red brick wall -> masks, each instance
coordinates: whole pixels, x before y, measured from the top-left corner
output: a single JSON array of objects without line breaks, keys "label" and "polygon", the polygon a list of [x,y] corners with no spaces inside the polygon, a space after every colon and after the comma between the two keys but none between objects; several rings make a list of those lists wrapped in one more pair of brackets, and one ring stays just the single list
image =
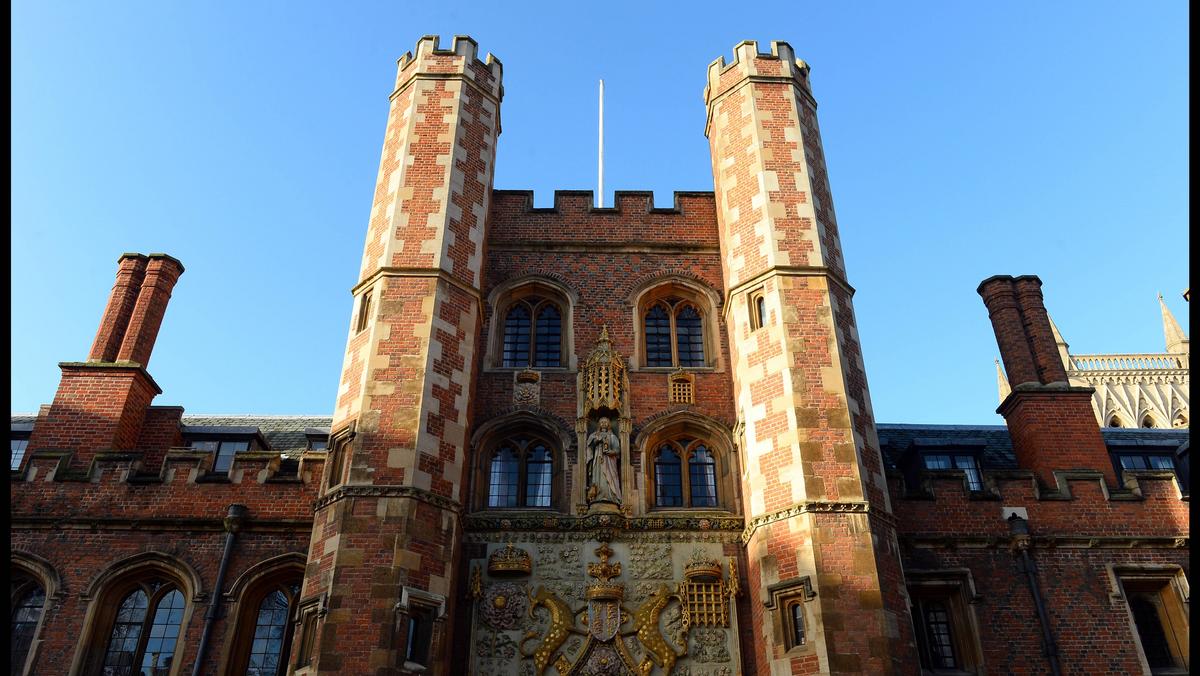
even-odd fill
[{"label": "red brick wall", "polygon": [[[1172,479],[1139,477],[1140,499],[1107,499],[1097,479],[1070,481],[1072,500],[1038,499],[1031,473],[1007,472],[1008,478],[996,478],[999,494],[989,500],[968,494],[961,479],[948,477],[930,478],[934,499],[897,499],[895,503],[906,570],[968,569],[981,599],[972,607],[977,616],[985,666],[989,673],[1050,673],[1042,652],[1041,633],[1035,607],[1017,552],[1012,551],[1008,525],[1002,518],[1001,507],[1025,507],[1033,543],[1030,552],[1039,570],[1039,582],[1066,673],[1117,674],[1142,673],[1124,599],[1116,597],[1107,566],[1135,564],[1179,565],[1190,577],[1190,565],[1186,544],[1190,528],[1189,510]],[[893,476],[892,495],[903,494],[899,478]]]}]

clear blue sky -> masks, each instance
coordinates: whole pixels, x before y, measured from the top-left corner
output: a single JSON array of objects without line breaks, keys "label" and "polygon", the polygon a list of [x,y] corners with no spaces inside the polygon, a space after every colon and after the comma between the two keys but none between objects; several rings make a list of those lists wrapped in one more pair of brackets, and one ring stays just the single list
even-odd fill
[{"label": "clear blue sky", "polygon": [[829,169],[877,420],[888,422],[995,423],[994,337],[975,286],[990,274],[1039,274],[1049,309],[1075,352],[1162,351],[1157,291],[1186,324],[1189,309],[1180,294],[1188,284],[1188,10],[1184,2],[687,3],[347,2],[15,2],[12,11],[12,411],[33,411],[54,397],[60,361],[85,359],[123,251],[168,252],[187,267],[173,298],[149,369],[165,391],[155,402],[182,405],[191,413],[327,414],[332,410],[378,163],[396,60],[424,34],[469,34],[505,63],[505,96],[495,187],[535,190],[537,206],[550,206],[553,190],[595,188],[596,80],[606,81],[606,188],[652,189],[659,205],[669,205],[673,190],[712,190],[702,93],[707,65],[743,39],[786,40],[811,66]]}]

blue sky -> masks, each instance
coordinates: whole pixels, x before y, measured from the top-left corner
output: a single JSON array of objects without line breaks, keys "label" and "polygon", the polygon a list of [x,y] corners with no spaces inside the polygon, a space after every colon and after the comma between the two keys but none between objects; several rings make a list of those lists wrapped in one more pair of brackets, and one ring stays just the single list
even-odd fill
[{"label": "blue sky", "polygon": [[53,398],[60,362],[85,359],[123,251],[168,252],[185,263],[149,368],[165,392],[155,403],[184,405],[190,413],[327,414],[332,410],[379,157],[396,60],[424,34],[469,34],[505,64],[505,93],[495,187],[534,190],[537,206],[550,206],[553,190],[595,188],[596,80],[606,83],[606,190],[653,189],[658,205],[670,205],[672,190],[712,190],[702,97],[707,65],[744,39],[788,41],[810,66],[876,417],[883,422],[996,423],[995,340],[975,286],[991,274],[1039,274],[1052,315],[1075,352],[1162,351],[1157,291],[1187,323],[1188,247],[1187,5],[1183,2],[847,3],[602,3],[18,2],[12,8],[12,411],[33,411]]}]

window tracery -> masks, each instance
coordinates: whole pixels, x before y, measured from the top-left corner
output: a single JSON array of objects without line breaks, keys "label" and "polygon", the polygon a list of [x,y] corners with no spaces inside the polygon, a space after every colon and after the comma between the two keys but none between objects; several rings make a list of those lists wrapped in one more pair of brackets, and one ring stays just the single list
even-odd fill
[{"label": "window tracery", "polygon": [[570,366],[571,344],[571,310],[572,296],[556,283],[538,278],[518,280],[499,286],[492,293],[488,303],[497,310],[492,321],[489,364],[502,368],[560,368]]},{"label": "window tracery", "polygon": [[690,301],[672,296],[653,302],[644,313],[644,333],[646,349],[646,367],[702,367],[707,365],[702,312]]},{"label": "window tracery", "polygon": [[506,311],[504,325],[502,365],[506,367],[560,367],[562,363],[562,312],[554,301],[536,296],[530,296],[522,300],[514,302]]},{"label": "window tracery", "polygon": [[491,508],[550,508],[553,503],[554,454],[552,445],[540,438],[529,435],[519,435],[504,438],[490,454],[486,469],[487,485],[487,496],[486,507]]},{"label": "window tracery", "polygon": [[12,579],[10,594],[10,674],[23,674],[30,648],[37,633],[45,603],[46,591],[40,583],[33,579],[19,574]]},{"label": "window tracery", "polygon": [[[719,504],[716,460],[708,445],[700,439],[677,438],[659,443],[653,461],[654,482],[654,506],[662,508],[680,507],[703,508],[716,508]],[[687,472],[682,471],[686,464]]]}]

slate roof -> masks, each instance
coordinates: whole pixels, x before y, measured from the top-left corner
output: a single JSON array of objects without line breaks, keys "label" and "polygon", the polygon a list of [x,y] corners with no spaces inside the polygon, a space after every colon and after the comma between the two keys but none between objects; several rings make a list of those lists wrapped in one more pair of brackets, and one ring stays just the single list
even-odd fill
[{"label": "slate roof", "polygon": [[[330,416],[236,415],[184,415],[181,420],[186,432],[203,433],[216,433],[223,432],[252,434],[255,429],[265,438],[271,450],[287,453],[306,450],[308,434],[328,434],[332,420]],[[19,429],[18,425],[32,429],[32,425],[36,420],[36,414],[11,414],[10,429]]]},{"label": "slate roof", "polygon": [[[886,464],[894,468],[901,454],[912,445],[924,451],[947,448],[977,449],[981,451],[981,463],[984,469],[1012,469],[1018,467],[1009,435],[1004,425],[946,425],[877,423],[877,430]],[[1108,447],[1136,447],[1174,450],[1190,439],[1188,429],[1150,429],[1102,428],[1101,432]]]},{"label": "slate roof", "polygon": [[[893,468],[903,451],[913,446],[923,450],[959,448],[980,451],[983,468],[1001,469],[1016,468],[1016,462],[1007,428],[1002,425],[947,425],[878,423],[877,429],[886,464]],[[267,441],[271,449],[285,453],[307,449],[308,434],[327,434],[333,418],[326,416],[232,415],[183,415],[182,422],[186,431],[210,432],[223,430],[233,432],[257,429]],[[1190,439],[1187,429],[1147,429],[1103,428],[1102,433],[1108,446],[1175,449]],[[29,431],[36,419],[36,414],[12,414],[10,430]]]}]

